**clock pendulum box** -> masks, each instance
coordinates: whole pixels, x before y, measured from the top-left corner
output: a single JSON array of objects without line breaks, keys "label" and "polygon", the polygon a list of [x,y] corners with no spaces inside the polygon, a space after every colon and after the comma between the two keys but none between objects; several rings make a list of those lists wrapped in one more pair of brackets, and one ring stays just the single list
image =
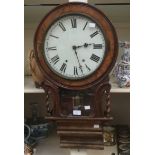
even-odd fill
[{"label": "clock pendulum box", "polygon": [[[110,113],[110,92],[111,86],[109,83],[109,74],[113,67],[115,63],[117,57],[118,49],[117,40],[117,36],[114,28],[111,23],[105,15],[100,11],[94,7],[88,4],[82,3],[77,3],[67,3],[59,6],[54,9],[46,15],[39,25],[35,34],[34,41],[34,54],[37,66],[40,70],[40,74],[42,74],[43,78],[41,86],[45,91],[46,95],[46,100],[47,114],[46,119],[56,122],[57,126],[57,133],[60,137],[60,147],[78,148],[82,148],[103,149],[103,128],[104,124],[113,119]],[[104,37],[104,56],[98,67],[90,74],[87,76],[83,77],[81,72],[81,78],[76,79],[77,75],[73,78],[67,78],[59,74],[50,67],[46,60],[44,44],[47,33],[49,29],[55,21],[57,21],[61,18],[68,16],[68,15],[76,17],[76,15],[81,16],[87,17],[97,25],[100,29],[100,31]],[[61,46],[64,46],[64,51],[67,56],[67,51],[65,51],[65,44],[61,43]],[[80,65],[77,72],[80,72]],[[76,26],[78,26],[78,19],[77,21]],[[83,44],[87,41],[83,40]],[[82,63],[81,67],[84,67]],[[65,29],[61,27],[62,30]],[[73,46],[71,43],[71,47]],[[81,38],[82,41],[82,35]]]}]

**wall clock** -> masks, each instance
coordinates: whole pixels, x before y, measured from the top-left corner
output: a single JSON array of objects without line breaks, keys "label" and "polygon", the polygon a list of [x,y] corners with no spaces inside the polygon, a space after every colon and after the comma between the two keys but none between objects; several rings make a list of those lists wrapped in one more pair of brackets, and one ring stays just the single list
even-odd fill
[{"label": "wall clock", "polygon": [[103,125],[112,119],[110,112],[110,93],[109,74],[116,61],[118,49],[117,42],[117,36],[114,28],[109,20],[101,11],[90,5],[83,3],[73,2],[75,3],[68,3],[58,6],[46,15],[39,25],[35,34],[34,41],[34,53],[37,64],[44,78],[42,85],[46,93],[46,103],[48,114],[47,119],[56,121],[57,127],[57,132],[60,137],[60,147],[81,148],[86,148],[103,149]]}]

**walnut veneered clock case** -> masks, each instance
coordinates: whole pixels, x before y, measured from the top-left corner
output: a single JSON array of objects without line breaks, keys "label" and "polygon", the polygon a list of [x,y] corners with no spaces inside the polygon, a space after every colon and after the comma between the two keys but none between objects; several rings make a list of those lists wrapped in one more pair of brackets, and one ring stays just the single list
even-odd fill
[{"label": "walnut veneered clock case", "polygon": [[113,118],[110,115],[110,93],[109,74],[116,61],[118,49],[117,42],[117,36],[114,28],[109,20],[101,11],[90,5],[83,3],[77,3],[68,3],[58,6],[46,15],[39,25],[35,34],[34,43],[34,53],[37,64],[44,78],[44,81],[41,86],[43,87],[46,93],[46,102],[47,110],[50,115],[45,118],[56,121],[57,125],[57,132],[60,137],[60,146],[64,147],[85,148],[103,149],[103,125]]}]

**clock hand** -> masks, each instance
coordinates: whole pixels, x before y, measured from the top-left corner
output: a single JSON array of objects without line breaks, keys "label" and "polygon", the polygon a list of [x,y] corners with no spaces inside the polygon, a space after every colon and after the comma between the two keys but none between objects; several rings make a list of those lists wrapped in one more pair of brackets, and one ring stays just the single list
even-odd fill
[{"label": "clock hand", "polygon": [[92,45],[92,43],[90,44],[86,43],[85,42],[84,47],[89,47],[87,46]]},{"label": "clock hand", "polygon": [[85,48],[89,46],[90,45],[92,45],[92,43],[89,44],[87,43],[82,44],[84,45],[76,46],[76,48],[86,47]]},{"label": "clock hand", "polygon": [[76,49],[78,47],[74,46],[73,45],[73,49],[74,51],[79,64],[79,67],[82,73],[83,73],[82,67],[79,60]]}]

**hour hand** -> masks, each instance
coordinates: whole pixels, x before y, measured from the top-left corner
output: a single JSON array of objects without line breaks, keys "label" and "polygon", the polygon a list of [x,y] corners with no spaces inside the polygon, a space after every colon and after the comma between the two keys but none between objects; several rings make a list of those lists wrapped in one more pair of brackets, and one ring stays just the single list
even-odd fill
[{"label": "hour hand", "polygon": [[89,43],[85,43],[84,46],[85,48],[89,46],[90,45],[92,45],[92,43],[87,44]]},{"label": "hour hand", "polygon": [[92,45],[92,43],[84,43],[83,45],[77,46],[75,47],[77,48],[81,48],[82,47],[86,48],[90,45]]}]

